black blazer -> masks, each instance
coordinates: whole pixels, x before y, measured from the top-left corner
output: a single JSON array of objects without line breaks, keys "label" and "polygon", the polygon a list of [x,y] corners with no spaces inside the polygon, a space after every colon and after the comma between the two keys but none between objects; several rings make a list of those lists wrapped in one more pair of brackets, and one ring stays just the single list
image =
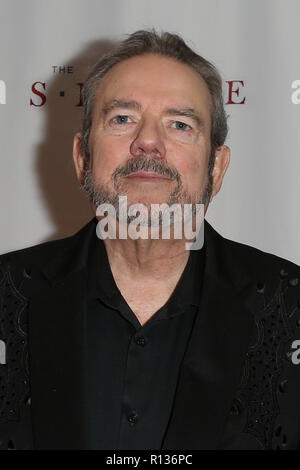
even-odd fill
[{"label": "black blazer", "polygon": [[[224,239],[205,221],[206,264],[204,269],[203,288],[198,315],[181,369],[173,410],[163,444],[163,449],[300,449],[300,364],[296,340],[300,339],[300,270],[295,264],[245,245]],[[0,368],[0,448],[35,449],[89,449],[86,417],[85,376],[85,307],[87,271],[84,263],[86,242],[93,233],[95,225],[92,221],[73,236],[0,256],[0,347],[2,362]]]}]

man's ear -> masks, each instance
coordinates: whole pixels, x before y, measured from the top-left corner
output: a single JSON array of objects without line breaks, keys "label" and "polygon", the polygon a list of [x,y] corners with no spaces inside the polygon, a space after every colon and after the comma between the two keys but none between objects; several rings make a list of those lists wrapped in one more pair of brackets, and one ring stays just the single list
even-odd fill
[{"label": "man's ear", "polygon": [[73,140],[73,159],[77,177],[77,178],[81,185],[83,181],[83,175],[85,167],[86,162],[85,161],[85,157],[81,146],[82,138],[82,134],[80,133],[76,133]]},{"label": "man's ear", "polygon": [[222,145],[216,149],[214,167],[212,172],[213,182],[213,186],[212,197],[216,195],[219,191],[222,185],[222,181],[230,161],[230,150],[228,146]]}]

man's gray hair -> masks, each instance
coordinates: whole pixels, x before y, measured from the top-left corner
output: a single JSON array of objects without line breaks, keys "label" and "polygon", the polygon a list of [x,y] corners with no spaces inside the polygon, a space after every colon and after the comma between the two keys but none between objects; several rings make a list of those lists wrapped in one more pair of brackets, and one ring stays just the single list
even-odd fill
[{"label": "man's gray hair", "polygon": [[212,100],[212,106],[211,115],[212,119],[211,138],[211,156],[209,164],[209,172],[213,169],[215,150],[224,143],[228,132],[227,119],[224,108],[222,89],[222,81],[219,73],[215,67],[208,61],[193,51],[184,41],[179,35],[166,32],[159,34],[154,30],[149,31],[145,30],[139,30],[130,35],[113,50],[101,58],[93,67],[86,81],[82,91],[84,111],[82,129],[82,137],[81,148],[85,155],[87,164],[90,158],[88,147],[88,143],[92,121],[92,113],[97,89],[102,78],[113,66],[127,59],[137,56],[148,54],[157,54],[172,58],[191,67],[199,73],[206,83],[209,89]]}]

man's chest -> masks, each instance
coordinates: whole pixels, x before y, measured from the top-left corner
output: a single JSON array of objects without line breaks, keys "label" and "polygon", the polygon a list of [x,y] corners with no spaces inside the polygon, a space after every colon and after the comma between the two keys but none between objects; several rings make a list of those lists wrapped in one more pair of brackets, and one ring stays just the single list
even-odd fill
[{"label": "man's chest", "polygon": [[178,278],[170,279],[163,282],[135,282],[124,279],[116,275],[115,280],[117,286],[122,296],[135,315],[136,315],[139,321],[142,325],[148,321],[169,299],[172,295],[178,282]]},{"label": "man's chest", "polygon": [[129,306],[132,311],[136,316],[141,324],[142,325],[146,323],[168,300],[171,294],[159,291],[152,292],[143,292],[141,289],[137,292],[133,292],[131,288],[128,290],[122,290],[121,293],[126,302]]}]

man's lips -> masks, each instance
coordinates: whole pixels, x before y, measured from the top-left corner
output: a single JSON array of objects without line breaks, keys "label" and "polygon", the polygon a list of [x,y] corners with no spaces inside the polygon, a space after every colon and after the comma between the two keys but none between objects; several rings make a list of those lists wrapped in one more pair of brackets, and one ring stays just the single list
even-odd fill
[{"label": "man's lips", "polygon": [[128,178],[133,179],[135,178],[145,180],[145,181],[170,180],[170,178],[154,172],[144,171],[137,171],[137,172],[129,174],[127,177]]}]

